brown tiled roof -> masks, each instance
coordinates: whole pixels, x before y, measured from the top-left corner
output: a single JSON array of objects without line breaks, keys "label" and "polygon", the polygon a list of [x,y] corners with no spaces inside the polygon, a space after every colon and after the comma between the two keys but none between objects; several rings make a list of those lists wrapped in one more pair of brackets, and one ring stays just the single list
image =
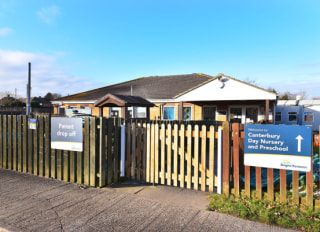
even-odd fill
[{"label": "brown tiled roof", "polygon": [[177,96],[192,89],[196,86],[200,86],[205,83],[216,78],[211,76],[203,74],[194,74],[180,75],[162,76],[158,76],[144,77],[121,83],[92,90],[72,95],[67,96],[56,100],[69,101],[93,100],[97,100],[101,98],[107,94],[122,95],[131,95],[131,86],[133,87],[133,96],[139,96],[146,99],[173,99]]},{"label": "brown tiled roof", "polygon": [[150,107],[154,106],[154,104],[148,101],[143,98],[138,96],[135,96],[119,95],[108,94],[103,97],[95,102],[94,106],[100,107],[113,106],[123,106],[128,107],[133,106]]}]

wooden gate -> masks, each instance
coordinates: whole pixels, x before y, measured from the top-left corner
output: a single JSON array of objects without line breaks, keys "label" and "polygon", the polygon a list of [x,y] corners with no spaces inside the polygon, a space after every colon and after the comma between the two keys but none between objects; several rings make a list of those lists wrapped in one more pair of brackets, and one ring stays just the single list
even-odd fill
[{"label": "wooden gate", "polygon": [[144,181],[148,183],[162,184],[164,185],[185,187],[191,189],[213,192],[216,185],[217,173],[217,154],[218,126],[215,124],[208,125],[197,123],[192,124],[190,123],[166,122],[134,123],[126,123],[126,177]]}]

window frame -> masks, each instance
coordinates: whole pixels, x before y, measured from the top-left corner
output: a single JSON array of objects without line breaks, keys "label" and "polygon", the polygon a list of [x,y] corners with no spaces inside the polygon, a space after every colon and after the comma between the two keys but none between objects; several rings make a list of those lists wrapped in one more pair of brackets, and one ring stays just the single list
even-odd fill
[{"label": "window frame", "polygon": [[[303,118],[304,122],[311,123],[315,122],[314,121],[314,113],[312,112],[304,112],[304,117]],[[307,115],[311,116],[310,115],[312,116],[312,121],[307,121],[306,118]]]},{"label": "window frame", "polygon": [[[182,108],[182,119],[183,121],[187,121],[192,120],[192,106],[190,105],[184,105]],[[186,109],[189,108],[189,112],[185,114],[184,110]],[[185,118],[186,115],[190,115],[190,116],[189,118]],[[180,114],[180,111],[179,112]]]},{"label": "window frame", "polygon": [[[298,122],[298,112],[293,111],[289,111],[291,112],[288,112],[288,122]],[[290,116],[295,116],[295,120],[290,120]]]},{"label": "window frame", "polygon": [[[276,111],[275,116],[275,122],[281,122],[282,120],[282,112],[280,111]],[[280,116],[280,120],[277,120],[278,116]]]},{"label": "window frame", "polygon": [[[175,120],[176,117],[175,112],[175,106],[163,106],[163,120]],[[169,119],[165,118],[165,109],[169,109],[167,108],[173,108],[173,119]]]}]

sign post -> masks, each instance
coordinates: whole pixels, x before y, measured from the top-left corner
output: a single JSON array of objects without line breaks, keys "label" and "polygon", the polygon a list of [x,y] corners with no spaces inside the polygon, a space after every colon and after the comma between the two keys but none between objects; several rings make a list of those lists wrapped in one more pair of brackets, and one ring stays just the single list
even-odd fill
[{"label": "sign post", "polygon": [[269,168],[273,168],[289,170],[303,171],[307,172],[311,170],[312,134],[312,127],[308,126],[269,125],[261,125],[247,124],[245,127],[245,139],[244,160],[244,164],[248,166],[255,166]]}]

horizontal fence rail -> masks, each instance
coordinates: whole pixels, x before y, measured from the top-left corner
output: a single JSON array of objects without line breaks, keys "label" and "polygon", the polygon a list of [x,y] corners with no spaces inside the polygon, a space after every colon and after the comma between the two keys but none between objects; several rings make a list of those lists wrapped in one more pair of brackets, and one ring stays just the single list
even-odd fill
[{"label": "horizontal fence rail", "polygon": [[85,117],[83,125],[83,152],[79,152],[55,149],[51,149],[51,115],[39,115],[32,117],[37,120],[37,129],[29,129],[28,121],[31,117],[27,116],[7,115],[0,115],[0,167],[7,169],[65,181],[80,184],[92,186],[103,186],[119,180],[120,134],[120,128],[121,120],[92,117]]}]

